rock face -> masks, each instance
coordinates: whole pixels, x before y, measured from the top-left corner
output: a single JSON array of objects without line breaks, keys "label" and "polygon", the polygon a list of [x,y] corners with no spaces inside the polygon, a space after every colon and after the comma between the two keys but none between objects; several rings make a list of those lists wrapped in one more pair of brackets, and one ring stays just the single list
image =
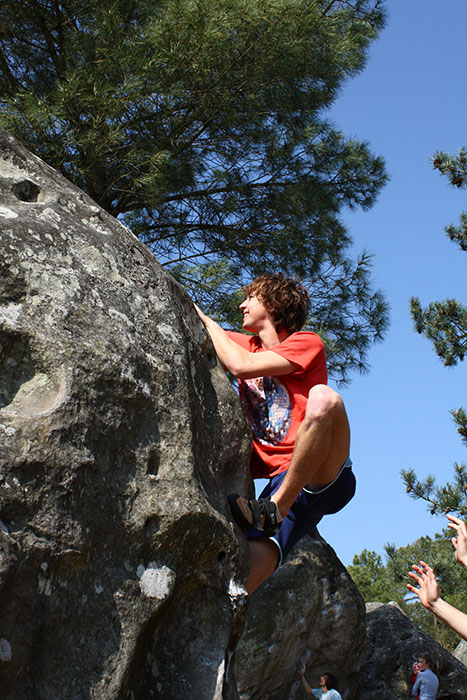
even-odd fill
[{"label": "rock face", "polygon": [[359,700],[365,659],[365,605],[355,585],[330,546],[323,540],[316,529],[311,535],[302,540],[281,568],[251,596],[245,629],[237,652],[236,673],[241,700],[296,700],[308,697],[299,679],[298,672],[302,664],[306,664],[306,678],[313,687],[319,687],[319,676],[326,671],[334,673],[339,681],[339,689],[344,700]]},{"label": "rock face", "polygon": [[368,603],[367,608],[367,632],[368,642],[364,684],[360,700],[406,700],[410,695],[410,684],[411,666],[421,653],[428,653],[437,665],[440,684],[437,696],[437,700],[465,700],[467,696],[467,668],[428,635],[414,625],[396,604]]},{"label": "rock face", "polygon": [[467,665],[467,641],[463,640],[457,645],[457,646],[453,653],[453,657],[454,655],[459,661],[465,665]]},{"label": "rock face", "polygon": [[344,700],[357,700],[364,641],[364,613],[361,598],[337,558],[317,533],[251,598],[247,628],[233,663],[247,608],[242,587],[248,568],[248,543],[226,511],[226,493],[248,491],[249,434],[236,395],[217,363],[211,344],[185,292],[161,267],[142,243],[79,190],[0,130],[0,684],[2,700],[216,700],[237,698],[236,671],[243,698],[302,698],[296,670],[305,662],[310,683],[324,670],[335,671],[341,680]]},{"label": "rock face", "polygon": [[225,697],[237,697],[228,662],[242,623],[242,596],[237,584],[244,580],[247,559],[245,541],[226,517],[225,493],[246,490],[249,445],[247,428],[235,394],[221,370],[186,294],[133,235],[77,189],[2,131],[0,135],[0,365],[0,683],[2,700],[148,699],[221,698],[223,683]]}]

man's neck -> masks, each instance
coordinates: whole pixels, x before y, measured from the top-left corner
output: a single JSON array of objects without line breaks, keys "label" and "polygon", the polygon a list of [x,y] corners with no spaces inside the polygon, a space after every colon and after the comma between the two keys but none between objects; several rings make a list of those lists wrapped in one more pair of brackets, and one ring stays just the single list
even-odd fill
[{"label": "man's neck", "polygon": [[278,345],[292,333],[286,329],[280,328],[278,332],[273,324],[268,324],[257,332],[260,339],[261,345],[264,350],[268,350]]}]

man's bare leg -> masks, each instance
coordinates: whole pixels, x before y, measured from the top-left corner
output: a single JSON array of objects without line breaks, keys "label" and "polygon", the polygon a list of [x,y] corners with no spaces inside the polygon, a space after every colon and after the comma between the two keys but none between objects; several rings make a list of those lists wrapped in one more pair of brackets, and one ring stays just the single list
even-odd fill
[{"label": "man's bare leg", "polygon": [[[316,385],[309,392],[305,418],[297,434],[292,461],[280,487],[272,496],[283,517],[285,517],[302,488],[307,486],[312,490],[318,490],[331,482],[337,475],[349,455],[350,443],[350,428],[344,404],[339,394],[326,385]],[[249,540],[251,568],[245,585],[248,593],[252,592],[274,572],[279,556],[277,546],[265,537]],[[246,504],[246,499],[238,499]]]},{"label": "man's bare leg", "polygon": [[318,490],[331,482],[337,475],[349,455],[350,443],[350,427],[342,398],[332,389],[325,385],[316,385],[309,392],[305,418],[298,431],[291,463],[282,483],[272,497],[283,517],[285,517],[302,488],[307,486],[312,490]]},{"label": "man's bare leg", "polygon": [[255,539],[249,539],[250,555],[250,572],[246,581],[245,587],[249,595],[264,581],[272,574],[276,567],[279,557],[279,551],[277,546],[268,539],[262,537]]}]

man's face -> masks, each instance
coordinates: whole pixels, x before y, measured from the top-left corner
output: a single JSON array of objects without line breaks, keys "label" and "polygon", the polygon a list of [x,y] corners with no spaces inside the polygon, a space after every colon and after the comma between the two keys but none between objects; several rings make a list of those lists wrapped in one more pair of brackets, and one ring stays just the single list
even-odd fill
[{"label": "man's face", "polygon": [[239,307],[243,314],[243,327],[245,330],[257,332],[263,328],[268,323],[272,323],[272,319],[271,316],[264,305],[256,295],[254,292],[247,296]]}]

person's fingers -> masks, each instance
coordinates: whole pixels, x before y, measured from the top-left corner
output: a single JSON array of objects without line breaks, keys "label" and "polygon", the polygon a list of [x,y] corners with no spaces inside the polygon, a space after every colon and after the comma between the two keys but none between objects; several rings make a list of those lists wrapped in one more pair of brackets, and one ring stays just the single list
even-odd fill
[{"label": "person's fingers", "polygon": [[430,573],[434,573],[432,568],[425,562],[424,561],[420,561],[420,565],[425,573],[427,574]]},{"label": "person's fingers", "polygon": [[457,532],[467,538],[467,529],[466,525],[464,521],[454,516],[447,515],[447,517],[450,521],[447,526],[457,530]]},{"label": "person's fingers", "polygon": [[423,575],[425,572],[425,570],[420,566],[415,564],[415,565],[412,566],[412,569],[416,571],[419,575]]},{"label": "person's fingers", "polygon": [[463,522],[463,521],[455,516],[451,515],[452,514],[447,514],[447,518],[452,522],[448,524],[448,526],[453,527],[455,527],[454,523],[455,524],[459,526],[464,523]]},{"label": "person's fingers", "polygon": [[414,573],[415,572],[410,571],[409,570],[408,575],[412,578],[419,584],[421,583],[421,578]]}]

